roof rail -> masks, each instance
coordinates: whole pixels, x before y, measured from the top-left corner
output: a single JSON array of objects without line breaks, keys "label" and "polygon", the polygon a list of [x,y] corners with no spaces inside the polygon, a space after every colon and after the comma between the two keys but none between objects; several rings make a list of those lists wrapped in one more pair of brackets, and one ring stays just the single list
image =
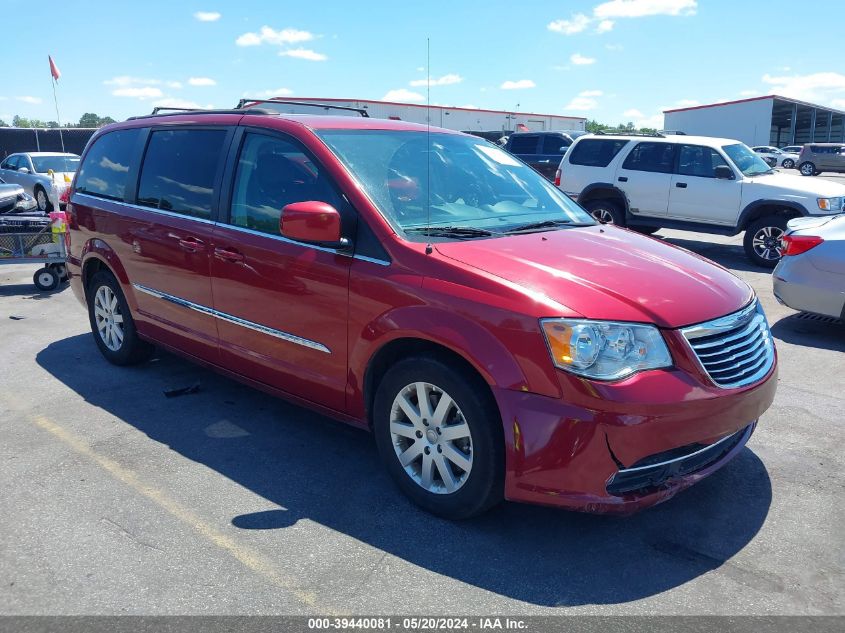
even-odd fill
[{"label": "roof rail", "polygon": [[598,130],[592,134],[599,135],[628,136],[655,137],[665,138],[665,135],[659,132],[641,132],[618,130]]},{"label": "roof rail", "polygon": [[313,103],[298,101],[271,99],[259,99],[243,98],[238,103],[237,108],[241,109],[248,103],[262,103],[275,104],[292,105],[310,107],[316,107],[326,109],[331,109],[357,112],[361,117],[370,118],[367,110],[363,108],[357,108],[346,106],[341,106],[319,103]]},{"label": "roof rail", "polygon": [[263,108],[227,109],[198,109],[182,108],[156,107],[151,114],[145,115],[138,115],[130,117],[126,120],[134,120],[155,117],[164,117],[182,115],[187,113],[200,115],[231,114],[237,114],[241,115],[248,114],[279,115],[279,111]]}]

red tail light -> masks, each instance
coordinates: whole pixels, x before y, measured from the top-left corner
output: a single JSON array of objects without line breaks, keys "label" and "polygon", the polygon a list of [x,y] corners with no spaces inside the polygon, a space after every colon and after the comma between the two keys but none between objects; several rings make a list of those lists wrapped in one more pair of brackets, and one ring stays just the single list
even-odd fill
[{"label": "red tail light", "polygon": [[803,253],[824,242],[823,238],[816,236],[792,235],[787,235],[782,238],[783,245],[782,256],[791,256]]},{"label": "red tail light", "polygon": [[562,174],[561,169],[557,169],[555,174],[554,183],[555,187],[559,187],[561,182],[561,178]]}]

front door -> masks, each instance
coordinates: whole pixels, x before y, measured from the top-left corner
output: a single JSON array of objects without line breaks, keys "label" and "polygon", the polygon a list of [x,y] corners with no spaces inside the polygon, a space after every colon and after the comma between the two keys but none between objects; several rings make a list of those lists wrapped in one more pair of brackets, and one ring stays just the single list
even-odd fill
[{"label": "front door", "polygon": [[224,366],[253,379],[336,410],[344,411],[347,376],[347,327],[348,287],[351,258],[333,250],[288,240],[279,234],[280,209],[293,202],[317,200],[331,204],[344,215],[344,236],[351,237],[355,219],[323,169],[299,144],[286,136],[245,130],[239,142],[238,156],[227,182],[231,182],[231,197],[215,231],[215,246],[211,260],[214,305],[218,320],[221,356]]},{"label": "front door", "polygon": [[716,178],[715,169],[719,166],[730,167],[725,159],[713,148],[694,145],[679,145],[678,150],[678,173],[672,177],[669,206],[673,218],[690,221],[703,222],[728,226],[734,226],[738,219],[741,200],[742,184],[739,179],[730,180]]},{"label": "front door", "polygon": [[669,193],[672,179],[674,156],[674,144],[648,141],[638,143],[630,152],[617,172],[615,184],[624,191],[628,199],[630,213],[636,216],[666,216],[668,212]]}]

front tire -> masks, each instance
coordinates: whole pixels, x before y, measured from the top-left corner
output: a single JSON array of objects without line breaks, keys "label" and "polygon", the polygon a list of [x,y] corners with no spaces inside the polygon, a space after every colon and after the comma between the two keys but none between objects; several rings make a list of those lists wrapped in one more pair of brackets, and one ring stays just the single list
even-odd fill
[{"label": "front tire", "polygon": [[378,387],[373,410],[373,428],[380,457],[399,488],[419,506],[435,515],[454,520],[467,518],[484,512],[503,499],[504,475],[504,443],[500,416],[481,379],[431,356],[416,356],[401,361],[390,368]]},{"label": "front tire", "polygon": [[781,259],[783,246],[782,238],[786,230],[786,226],[789,218],[781,215],[771,215],[756,220],[746,228],[743,240],[744,248],[749,259],[759,266],[767,268],[774,268]]},{"label": "front tire", "polygon": [[597,200],[586,203],[585,207],[596,220],[603,224],[614,224],[620,226],[625,226],[625,218],[622,210],[617,203],[610,200]]},{"label": "front tire", "polygon": [[44,212],[48,212],[52,210],[52,205],[47,194],[45,189],[43,187],[37,186],[34,191],[38,210]]},{"label": "front tire", "polygon": [[782,167],[786,169],[791,169],[795,167],[795,162],[791,159],[785,159],[782,163]]},{"label": "front tire", "polygon": [[801,164],[799,170],[802,176],[813,176],[817,174],[816,166],[811,162],[808,161]]},{"label": "front tire", "polygon": [[88,286],[86,294],[88,304],[89,320],[95,341],[103,356],[111,363],[122,366],[136,364],[146,361],[152,354],[154,347],[139,338],[130,310],[119,284],[110,272],[101,270],[93,276]]}]

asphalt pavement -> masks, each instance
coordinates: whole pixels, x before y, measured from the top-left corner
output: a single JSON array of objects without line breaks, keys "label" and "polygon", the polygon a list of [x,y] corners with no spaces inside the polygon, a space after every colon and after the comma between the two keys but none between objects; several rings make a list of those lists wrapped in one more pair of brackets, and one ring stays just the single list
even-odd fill
[{"label": "asphalt pavement", "polygon": [[[723,470],[664,504],[629,518],[603,517],[508,503],[479,518],[451,524],[416,509],[394,487],[379,464],[371,436],[238,384],[165,352],[141,367],[116,368],[107,364],[95,347],[84,310],[68,289],[42,294],[31,285],[33,266],[0,266],[0,483],[0,614],[804,614],[845,614],[845,515],[843,511],[845,327],[802,317],[773,299],[770,274],[746,261],[738,235],[735,239],[661,230],[658,236],[718,261],[754,286],[765,307],[780,356],[780,382],[775,402],[742,454]],[[169,399],[163,391],[200,383],[199,392]]]}]

